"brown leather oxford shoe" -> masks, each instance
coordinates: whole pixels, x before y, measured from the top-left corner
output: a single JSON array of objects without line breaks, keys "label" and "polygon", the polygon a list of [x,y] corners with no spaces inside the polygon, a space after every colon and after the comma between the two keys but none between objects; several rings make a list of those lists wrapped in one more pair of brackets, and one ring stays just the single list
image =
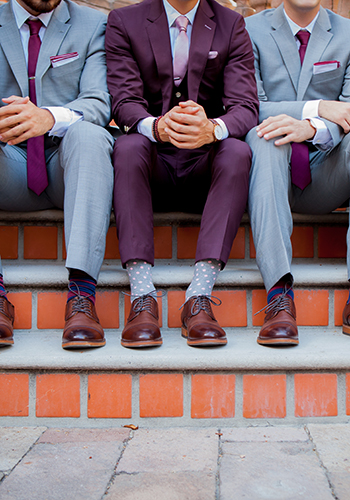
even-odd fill
[{"label": "brown leather oxford shoe", "polygon": [[129,316],[126,324],[123,330],[121,340],[121,345],[125,347],[136,348],[158,346],[162,344],[162,339],[159,327],[159,317],[157,300],[150,294],[147,294],[136,299],[132,302]]},{"label": "brown leather oxford shoe", "polygon": [[5,296],[0,296],[0,347],[14,344],[13,335],[14,311],[14,306],[7,300]]},{"label": "brown leather oxford shoe", "polygon": [[68,302],[66,306],[65,324],[62,341],[62,346],[64,349],[77,348],[75,349],[94,347],[100,347],[105,345],[106,341],[104,336],[104,332],[100,324],[96,313],[94,304],[87,298],[81,296],[77,296]]},{"label": "brown leather oxford shoe", "polygon": [[293,299],[284,293],[275,296],[275,297],[266,308],[264,323],[260,331],[257,341],[259,344],[266,345],[294,345],[299,344],[298,335],[298,331],[296,321],[296,311]]},{"label": "brown leather oxford shoe", "polygon": [[210,346],[223,345],[227,343],[226,333],[219,325],[212,311],[211,304],[220,305],[221,301],[217,304],[208,296],[201,295],[199,296],[193,296],[184,304],[181,316],[182,324],[182,336],[187,339],[187,344],[191,346]]},{"label": "brown leather oxford shoe", "polygon": [[343,321],[342,332],[347,335],[350,335],[350,304],[346,304],[343,311],[343,316],[342,314]]}]

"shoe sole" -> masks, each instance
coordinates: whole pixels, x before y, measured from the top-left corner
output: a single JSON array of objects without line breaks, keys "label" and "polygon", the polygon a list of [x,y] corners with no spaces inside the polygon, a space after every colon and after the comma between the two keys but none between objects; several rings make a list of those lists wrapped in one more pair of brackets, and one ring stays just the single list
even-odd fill
[{"label": "shoe sole", "polygon": [[350,326],[343,324],[342,327],[342,333],[346,335],[350,335]]},{"label": "shoe sole", "polygon": [[194,340],[196,341],[187,340],[187,345],[192,346],[213,346],[226,345],[227,343],[227,339],[222,339],[218,340]]},{"label": "shoe sole", "polygon": [[203,345],[207,346],[226,345],[227,343],[227,338],[217,339],[211,339],[193,340],[189,340],[188,337],[188,332],[183,327],[182,329],[181,336],[186,339],[187,339],[187,344],[190,346],[198,346]]},{"label": "shoe sole", "polygon": [[149,347],[158,346],[162,345],[163,342],[161,338],[160,340],[156,341],[133,342],[128,342],[121,340],[121,344],[123,347],[132,348],[138,348]]},{"label": "shoe sole", "polygon": [[97,347],[101,347],[106,345],[106,341],[97,343],[96,342],[86,341],[72,341],[74,342],[69,342],[62,344],[62,348],[65,349],[77,349],[86,348]]},{"label": "shoe sole", "polygon": [[283,339],[279,339],[263,340],[258,338],[257,341],[258,344],[263,345],[297,345],[299,344],[299,340],[297,339],[287,339],[289,340]]},{"label": "shoe sole", "polygon": [[12,345],[14,344],[14,340],[12,339],[8,339],[10,340],[0,340],[0,347],[4,347],[8,345]]}]

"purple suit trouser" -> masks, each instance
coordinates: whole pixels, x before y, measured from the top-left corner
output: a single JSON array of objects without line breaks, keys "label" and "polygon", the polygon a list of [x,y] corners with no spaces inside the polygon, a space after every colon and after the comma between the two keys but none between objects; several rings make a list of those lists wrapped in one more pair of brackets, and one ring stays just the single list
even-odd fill
[{"label": "purple suit trouser", "polygon": [[141,259],[154,265],[153,220],[153,211],[182,211],[202,214],[195,260],[217,259],[226,264],[244,211],[247,203],[251,154],[249,146],[243,141],[231,138],[192,150],[181,150],[170,144],[153,143],[147,138],[137,132],[117,138],[113,154],[113,162],[115,170],[114,197],[114,207],[121,260],[123,267],[130,259]]}]

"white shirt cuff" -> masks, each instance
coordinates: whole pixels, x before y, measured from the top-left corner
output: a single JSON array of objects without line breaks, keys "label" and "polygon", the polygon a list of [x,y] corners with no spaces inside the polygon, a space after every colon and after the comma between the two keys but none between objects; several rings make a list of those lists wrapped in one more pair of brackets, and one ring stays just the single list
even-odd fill
[{"label": "white shirt cuff", "polygon": [[48,135],[58,137],[63,137],[68,129],[72,124],[77,122],[83,120],[83,114],[69,109],[64,107],[43,107],[43,109],[49,110],[54,117],[55,123]]},{"label": "white shirt cuff", "polygon": [[327,126],[323,120],[319,118],[318,111],[319,104],[321,100],[313,100],[306,102],[303,108],[302,115],[302,119],[306,119],[310,120],[311,125],[316,129],[316,133],[312,140],[306,142],[312,142],[312,144],[316,146],[322,150],[327,150],[333,147],[333,140],[329,130]]},{"label": "white shirt cuff", "polygon": [[318,113],[318,109],[321,99],[317,100],[314,100],[306,102],[303,108],[302,115],[302,119],[313,118],[319,117]]},{"label": "white shirt cuff", "polygon": [[137,125],[137,129],[138,133],[143,135],[153,142],[156,142],[155,138],[154,140],[152,129],[153,125],[154,117],[148,117],[144,119],[139,121]]},{"label": "white shirt cuff", "polygon": [[219,119],[221,118],[216,118],[215,120],[218,124],[222,130],[223,136],[222,135],[222,140],[226,139],[229,135],[229,133],[226,125],[223,120]]}]

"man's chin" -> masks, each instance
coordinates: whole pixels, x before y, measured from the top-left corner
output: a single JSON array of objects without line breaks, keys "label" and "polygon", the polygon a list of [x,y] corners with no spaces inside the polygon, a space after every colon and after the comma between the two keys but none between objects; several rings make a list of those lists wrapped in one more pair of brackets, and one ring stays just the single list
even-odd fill
[{"label": "man's chin", "polygon": [[60,4],[61,0],[18,0],[18,1],[30,14],[34,15],[38,15],[42,13],[47,13],[52,11],[53,10]]}]

